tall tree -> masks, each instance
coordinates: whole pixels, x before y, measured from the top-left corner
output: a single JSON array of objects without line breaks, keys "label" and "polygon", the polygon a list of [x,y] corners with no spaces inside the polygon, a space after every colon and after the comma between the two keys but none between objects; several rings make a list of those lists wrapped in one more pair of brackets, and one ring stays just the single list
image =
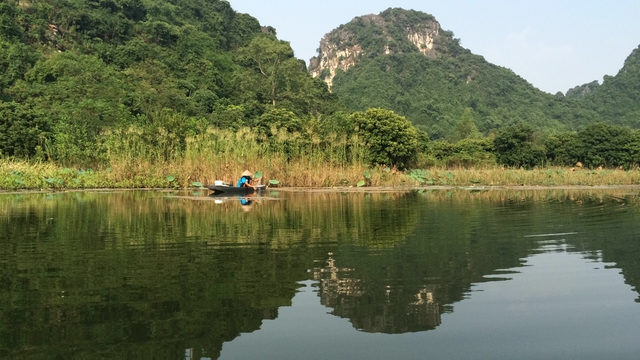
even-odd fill
[{"label": "tall tree", "polygon": [[464,139],[476,139],[481,137],[481,134],[478,130],[474,122],[473,117],[473,110],[467,107],[464,112],[460,120],[454,129],[453,133],[451,138],[452,142],[457,142]]},{"label": "tall tree", "polygon": [[241,63],[249,68],[248,78],[245,79],[246,90],[253,89],[258,92],[260,97],[269,102],[275,107],[287,89],[296,84],[292,83],[299,79],[301,71],[300,65],[293,52],[288,42],[279,40],[272,35],[265,34],[261,36],[257,36],[245,47],[239,50],[239,59]]}]

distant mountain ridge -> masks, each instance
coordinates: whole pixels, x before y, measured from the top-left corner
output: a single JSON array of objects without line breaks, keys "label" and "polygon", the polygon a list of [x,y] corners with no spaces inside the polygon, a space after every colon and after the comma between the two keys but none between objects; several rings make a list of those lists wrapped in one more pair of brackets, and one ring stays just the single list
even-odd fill
[{"label": "distant mountain ridge", "polygon": [[640,46],[634,50],[626,60],[623,67],[616,76],[605,76],[602,84],[585,95],[584,100],[585,105],[589,106],[600,114],[601,117],[606,119],[615,124],[634,127],[640,127]]}]

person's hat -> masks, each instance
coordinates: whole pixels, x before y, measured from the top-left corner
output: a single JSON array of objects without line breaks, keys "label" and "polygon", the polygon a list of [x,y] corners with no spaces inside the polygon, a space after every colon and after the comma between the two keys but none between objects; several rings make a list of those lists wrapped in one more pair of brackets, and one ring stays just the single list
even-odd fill
[{"label": "person's hat", "polygon": [[248,170],[246,170],[240,175],[243,177],[247,176],[252,177],[253,177],[253,173]]}]

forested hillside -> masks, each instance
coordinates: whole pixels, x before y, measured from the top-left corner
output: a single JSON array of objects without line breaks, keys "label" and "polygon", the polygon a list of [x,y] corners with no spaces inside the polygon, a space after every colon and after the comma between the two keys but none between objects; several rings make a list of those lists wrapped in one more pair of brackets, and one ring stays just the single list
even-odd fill
[{"label": "forested hillside", "polygon": [[597,112],[601,121],[635,128],[640,127],[640,47],[637,47],[626,60],[623,67],[616,76],[605,76],[604,81],[601,86],[596,86],[584,96],[583,106],[590,107]]},{"label": "forested hillside", "polygon": [[289,43],[276,39],[274,28],[262,28],[256,19],[246,14],[236,13],[225,0],[5,0],[0,3],[0,154],[66,160],[90,161],[102,150],[97,147],[96,136],[134,125],[147,132],[167,131],[183,141],[185,133],[196,133],[208,125],[224,128],[256,125],[263,114],[282,108],[297,118],[332,112],[338,103],[321,81],[310,78],[303,62],[295,58]]},{"label": "forested hillside", "polygon": [[[634,52],[619,75],[614,78],[610,77],[599,88],[597,83],[571,89],[566,96],[560,93],[554,95],[542,92],[508,69],[488,63],[485,59],[461,47],[451,32],[442,30],[433,16],[419,12],[399,9],[388,9],[380,14],[359,17],[327,34],[321,43],[320,55],[311,62],[319,69],[311,69],[313,74],[321,78],[332,74],[324,68],[330,68],[333,59],[339,64],[331,81],[332,89],[351,111],[360,111],[375,106],[391,109],[406,117],[413,123],[426,131],[432,139],[451,138],[464,116],[471,117],[480,132],[486,134],[507,126],[524,123],[543,133],[580,130],[595,122],[602,122],[636,127],[640,126],[638,115],[640,86],[639,51]],[[346,49],[352,60],[343,67],[345,52],[341,49]],[[428,40],[420,42],[416,41],[416,33]]]}]

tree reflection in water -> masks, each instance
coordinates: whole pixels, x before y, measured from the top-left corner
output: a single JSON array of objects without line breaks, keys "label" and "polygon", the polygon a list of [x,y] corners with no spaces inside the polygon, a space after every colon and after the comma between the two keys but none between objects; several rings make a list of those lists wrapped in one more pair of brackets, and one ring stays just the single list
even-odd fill
[{"label": "tree reflection in water", "polygon": [[320,303],[332,309],[333,315],[349,319],[355,328],[364,332],[401,333],[435,330],[441,323],[441,314],[453,311],[453,304],[469,296],[475,283],[508,279],[504,269],[518,269],[525,258],[538,251],[540,239],[524,235],[549,233],[549,228],[561,224],[568,230],[581,229],[580,236],[569,237],[566,242],[577,251],[597,253],[604,261],[620,265],[627,282],[637,289],[640,268],[637,264],[638,244],[630,240],[638,235],[636,197],[598,192],[446,192],[427,193],[327,194],[283,194],[284,201],[265,201],[250,213],[242,211],[238,202],[220,204],[152,192],[35,194],[0,195],[0,313],[0,357],[30,359],[57,358],[218,358],[223,343],[259,329],[265,319],[277,319],[279,307],[290,306],[300,280],[317,280]]}]

